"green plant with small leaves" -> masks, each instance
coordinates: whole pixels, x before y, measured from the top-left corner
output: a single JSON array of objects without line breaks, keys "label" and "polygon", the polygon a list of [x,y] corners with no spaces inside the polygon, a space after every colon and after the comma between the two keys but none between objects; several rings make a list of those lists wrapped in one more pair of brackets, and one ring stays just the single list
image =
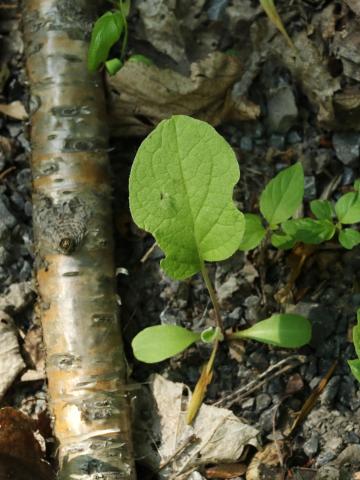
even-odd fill
[{"label": "green plant with small leaves", "polygon": [[[110,75],[114,75],[123,67],[128,40],[128,27],[127,18],[129,14],[131,5],[131,0],[120,0],[114,3],[115,8],[104,13],[95,23],[92,30],[91,40],[88,53],[88,71],[95,72],[104,66]],[[133,62],[139,62],[148,65],[153,65],[152,60],[145,56],[140,54],[133,54],[126,61]],[[109,59],[111,49],[119,42],[120,44],[120,50],[118,55]]]},{"label": "green plant with small leaves", "polygon": [[337,233],[339,242],[345,249],[351,249],[360,244],[360,232],[355,228],[348,227],[360,222],[360,182],[355,182],[354,190],[341,196],[335,204],[327,200],[313,200],[310,204],[310,208],[315,218],[292,218],[302,204],[304,192],[304,175],[301,163],[297,163],[283,170],[270,181],[260,196],[260,210],[262,217],[255,214],[245,214],[245,232],[239,248],[245,251],[256,248],[268,235],[274,247],[281,249],[291,249],[298,243],[312,244],[316,245],[331,240]]},{"label": "green plant with small leaves", "polygon": [[[129,183],[130,208],[133,219],[140,228],[152,233],[165,255],[161,265],[167,275],[179,281],[201,272],[214,308],[216,325],[201,332],[193,332],[179,326],[160,325],[143,330],[134,338],[132,345],[135,357],[144,362],[151,363],[158,362],[177,354],[199,341],[212,344],[212,350],[208,363],[204,368],[193,395],[188,414],[188,422],[193,419],[203,399],[207,386],[211,381],[215,357],[220,341],[251,339],[280,347],[297,348],[309,342],[311,335],[311,326],[307,319],[299,315],[275,314],[247,329],[229,334],[224,332],[218,301],[206,267],[206,262],[213,262],[227,259],[237,251],[245,230],[245,217],[236,207],[233,200],[233,190],[240,177],[239,167],[235,154],[227,142],[207,123],[180,115],[161,122],[140,146],[132,166]],[[273,204],[272,226],[290,217],[302,197],[302,193],[298,192],[287,212],[285,216]]]},{"label": "green plant with small leaves", "polygon": [[[119,71],[123,64],[128,38],[128,30],[127,19],[130,9],[130,0],[118,0],[114,9],[106,12],[96,21],[92,30],[91,40],[88,53],[88,68],[90,72],[94,72],[104,65],[108,72],[112,75]],[[109,59],[109,54],[112,47],[120,40],[121,46],[119,55],[113,58]]]}]

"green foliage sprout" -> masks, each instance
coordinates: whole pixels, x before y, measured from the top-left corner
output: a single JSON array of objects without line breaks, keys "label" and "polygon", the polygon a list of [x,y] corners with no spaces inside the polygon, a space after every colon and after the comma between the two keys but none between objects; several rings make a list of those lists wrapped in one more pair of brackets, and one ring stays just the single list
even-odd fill
[{"label": "green foliage sprout", "polygon": [[[265,231],[256,215],[243,215],[236,207],[232,197],[234,187],[241,176],[236,156],[227,142],[207,123],[179,114],[161,122],[140,146],[132,166],[129,183],[129,202],[133,219],[140,228],[152,233],[165,255],[161,265],[167,274],[174,279],[182,280],[201,272],[215,311],[216,325],[201,332],[192,332],[179,326],[162,325],[146,328],[133,338],[132,347],[136,359],[149,363],[158,362],[177,354],[199,341],[212,344],[212,352],[197,384],[188,414],[188,422],[192,420],[201,404],[208,384],[211,380],[215,356],[220,342],[225,340],[252,339],[277,346],[296,348],[309,342],[311,335],[311,326],[308,320],[298,315],[276,314],[248,329],[228,335],[224,333],[218,302],[204,262],[225,260],[237,251],[247,224],[247,246],[251,247],[263,238]],[[274,194],[273,187],[269,184],[262,203],[262,210],[274,226],[290,217],[302,200],[301,180],[302,170],[297,163],[290,172],[285,172],[281,177],[291,178],[291,192],[285,184],[282,192]],[[292,200],[283,207],[283,197],[291,194],[295,187],[296,192]],[[249,226],[256,232],[251,234]]]},{"label": "green foliage sprout", "polygon": [[298,243],[316,245],[331,240],[337,232],[340,245],[347,249],[351,249],[360,244],[360,232],[355,228],[343,227],[360,222],[360,193],[356,183],[353,191],[345,194],[334,204],[327,200],[313,200],[310,204],[310,208],[315,218],[294,218],[303,201],[304,189],[304,174],[301,163],[297,163],[283,170],[272,179],[265,188],[260,197],[260,210],[263,218],[255,214],[245,214],[245,232],[239,247],[243,252],[255,248],[270,234],[271,242],[274,247],[281,249],[291,249]]},{"label": "green foliage sprout", "polygon": [[[125,54],[128,42],[128,25],[127,18],[130,12],[131,0],[118,0],[118,2],[114,2],[115,8],[110,11],[105,12],[102,16],[98,18],[93,27],[88,54],[88,71],[95,72],[104,65],[109,75],[114,75],[123,67],[125,59]],[[152,60],[141,54],[134,54],[129,57],[127,61],[136,62],[140,62],[149,65],[153,64]],[[118,56],[109,59],[110,51],[118,41],[120,44],[120,51]]]}]

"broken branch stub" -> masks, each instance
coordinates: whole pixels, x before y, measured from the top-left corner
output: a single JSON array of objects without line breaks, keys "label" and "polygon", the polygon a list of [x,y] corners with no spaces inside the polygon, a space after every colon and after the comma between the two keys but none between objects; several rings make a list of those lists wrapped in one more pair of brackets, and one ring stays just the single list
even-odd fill
[{"label": "broken branch stub", "polygon": [[25,38],[27,47],[27,68],[31,89],[31,132],[35,244],[37,255],[37,275],[40,310],[47,355],[47,370],[51,411],[55,419],[54,429],[59,445],[60,480],[88,480],[98,478],[105,480],[133,480],[135,476],[133,462],[130,429],[130,418],[125,384],[126,370],[118,321],[114,274],[112,218],[110,191],[106,114],[102,84],[99,76],[88,73],[86,63],[89,35],[93,18],[92,13],[98,2],[59,0],[26,0],[24,18]]}]

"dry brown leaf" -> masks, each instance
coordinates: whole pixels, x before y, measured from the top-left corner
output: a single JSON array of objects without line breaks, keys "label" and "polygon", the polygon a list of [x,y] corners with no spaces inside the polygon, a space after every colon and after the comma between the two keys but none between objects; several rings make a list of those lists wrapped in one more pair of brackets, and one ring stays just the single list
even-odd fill
[{"label": "dry brown leaf", "polygon": [[20,354],[16,327],[11,317],[4,312],[0,311],[0,400],[16,378],[25,367],[24,361]]},{"label": "dry brown leaf", "polygon": [[143,27],[144,39],[148,40],[157,50],[171,57],[174,61],[178,63],[186,61],[185,43],[178,20],[176,16],[176,2],[167,0],[148,0],[145,2],[139,2],[138,7]]},{"label": "dry brown leaf", "polygon": [[261,452],[256,453],[249,465],[246,474],[246,480],[283,480],[283,469],[281,465],[283,459],[287,454],[287,450],[286,443],[282,441],[279,441],[268,444]]},{"label": "dry brown leaf", "polygon": [[334,94],[341,89],[340,79],[332,77],[329,71],[327,58],[323,55],[313,39],[308,38],[307,34],[303,31],[293,38],[294,43],[296,48],[296,52],[282,41],[276,38],[272,43],[271,47],[274,53],[277,57],[290,71],[293,77],[296,78],[302,89],[309,99],[312,104],[317,110],[317,118],[320,124],[330,126],[334,125],[335,119],[333,101]]},{"label": "dry brown leaf", "polygon": [[205,469],[206,477],[209,479],[215,478],[220,479],[229,479],[241,476],[245,473],[247,469],[247,465],[240,463],[234,464],[221,464],[216,466],[210,467]]},{"label": "dry brown leaf", "polygon": [[39,443],[36,437],[37,426],[35,421],[21,412],[9,407],[0,409],[0,480],[51,480],[55,478],[50,467],[43,459],[43,452]]},{"label": "dry brown leaf", "polygon": [[300,244],[295,246],[291,254],[288,258],[288,263],[291,269],[287,279],[286,285],[279,290],[279,291],[275,293],[274,297],[277,302],[281,304],[288,303],[292,300],[293,294],[293,290],[295,286],[296,281],[302,272],[304,265],[307,260],[316,250],[316,245],[310,245]]},{"label": "dry brown leaf", "polygon": [[15,101],[9,104],[0,104],[0,113],[2,113],[5,115],[18,120],[24,120],[28,118],[28,115],[23,104],[19,101]]},{"label": "dry brown leaf", "polygon": [[112,134],[116,136],[143,136],[149,133],[158,122],[175,114],[183,114],[190,115],[215,125],[219,124],[226,119],[253,120],[259,116],[260,108],[249,101],[232,93],[232,88],[242,75],[243,71],[243,64],[235,57],[218,52],[214,52],[202,60],[191,65],[191,73],[189,78],[169,69],[161,69],[154,65],[146,65],[141,62],[127,62],[121,70],[115,75],[107,78],[110,93],[109,100]]},{"label": "dry brown leaf", "polygon": [[[186,473],[208,464],[233,463],[238,461],[247,445],[257,446],[257,439],[258,431],[253,427],[244,423],[229,410],[203,404],[192,425],[186,425],[186,410],[189,398],[184,395],[184,391],[187,387],[183,384],[169,381],[159,375],[154,375],[151,388],[155,405],[149,406],[150,396],[147,389],[137,394],[137,406],[139,410],[137,417],[135,444],[136,455],[153,469],[158,470],[160,465],[159,479],[179,478]],[[146,411],[148,420],[141,421],[141,413]],[[150,446],[156,442],[156,447]]]},{"label": "dry brown leaf", "polygon": [[7,161],[10,157],[14,148],[13,142],[14,141],[4,136],[0,136],[0,151],[4,156]]},{"label": "dry brown leaf", "polygon": [[356,15],[360,16],[360,5],[359,0],[344,0],[344,1]]},{"label": "dry brown leaf", "polygon": [[360,89],[358,85],[352,86],[346,86],[342,91],[337,93],[334,98],[334,107],[337,119],[340,125],[341,124],[343,128],[348,128],[358,130],[360,129]]}]

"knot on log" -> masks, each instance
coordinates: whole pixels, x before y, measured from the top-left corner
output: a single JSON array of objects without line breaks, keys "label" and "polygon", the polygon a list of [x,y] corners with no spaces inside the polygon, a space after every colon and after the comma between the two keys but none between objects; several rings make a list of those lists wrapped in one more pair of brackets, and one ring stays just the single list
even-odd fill
[{"label": "knot on log", "polygon": [[42,231],[42,235],[37,235],[47,244],[43,247],[49,248],[65,255],[69,255],[75,252],[81,244],[85,237],[87,232],[87,223],[89,216],[83,203],[77,198],[73,198],[59,203],[55,203],[48,197],[43,197],[40,202],[40,206],[35,214],[38,222],[38,232]]}]

